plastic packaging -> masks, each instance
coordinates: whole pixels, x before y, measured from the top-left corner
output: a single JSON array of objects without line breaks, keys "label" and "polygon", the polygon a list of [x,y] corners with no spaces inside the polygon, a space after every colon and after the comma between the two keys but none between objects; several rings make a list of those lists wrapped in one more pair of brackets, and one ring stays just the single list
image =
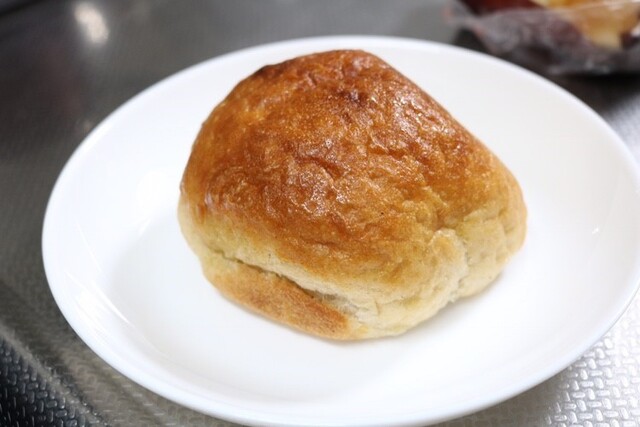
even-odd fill
[{"label": "plastic packaging", "polygon": [[456,0],[448,5],[447,14],[450,23],[473,32],[480,40],[490,53],[551,74],[607,74],[617,72],[640,72],[640,0],[614,0],[594,2],[587,2],[569,7],[555,8],[540,7],[528,0],[519,3],[528,3],[528,7],[501,7],[504,2],[475,0]]}]

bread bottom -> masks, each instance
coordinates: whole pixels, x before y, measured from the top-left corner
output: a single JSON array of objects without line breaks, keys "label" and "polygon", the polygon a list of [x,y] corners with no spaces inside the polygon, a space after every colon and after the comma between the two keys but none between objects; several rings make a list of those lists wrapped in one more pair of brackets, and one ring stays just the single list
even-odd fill
[{"label": "bread bottom", "polygon": [[[487,252],[484,244],[470,246],[464,238],[464,226],[460,230],[442,229],[436,232],[430,243],[434,253],[440,254],[430,267],[433,271],[430,282],[424,284],[417,293],[396,300],[386,301],[352,301],[343,296],[332,294],[319,287],[312,279],[302,276],[297,280],[226,255],[222,251],[208,247],[197,231],[185,203],[180,203],[179,216],[182,231],[191,247],[199,258],[206,278],[227,298],[266,317],[308,333],[327,338],[340,340],[370,338],[400,334],[435,314],[450,302],[478,293],[489,285],[499,273],[510,251],[505,245],[502,250],[495,252],[496,242],[505,243],[505,232],[498,221],[482,220],[485,233],[488,238],[485,242],[492,251]],[[478,224],[473,224],[473,217],[469,219],[471,229],[477,230]],[[441,262],[442,253],[447,262]]]}]

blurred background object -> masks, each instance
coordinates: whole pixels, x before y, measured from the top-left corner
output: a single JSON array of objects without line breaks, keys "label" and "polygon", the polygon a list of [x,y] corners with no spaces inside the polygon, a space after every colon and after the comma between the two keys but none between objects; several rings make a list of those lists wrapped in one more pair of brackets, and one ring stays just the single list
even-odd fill
[{"label": "blurred background object", "polygon": [[472,31],[490,52],[541,71],[556,74],[604,74],[620,72],[640,72],[640,0],[458,0],[451,3],[448,13],[449,21],[455,26]]}]

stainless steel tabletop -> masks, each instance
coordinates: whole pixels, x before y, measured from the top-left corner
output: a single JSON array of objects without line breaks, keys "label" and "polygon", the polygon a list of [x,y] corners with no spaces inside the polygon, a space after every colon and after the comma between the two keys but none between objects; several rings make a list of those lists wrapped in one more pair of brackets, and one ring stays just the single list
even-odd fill
[{"label": "stainless steel tabletop", "polygon": [[[95,355],[71,330],[52,298],[43,269],[40,244],[44,211],[54,181],[74,149],[103,118],[133,95],[174,72],[214,56],[245,47],[284,39],[333,34],[380,34],[432,40],[483,50],[471,34],[457,32],[442,21],[442,1],[416,0],[360,0],[330,1],[276,0],[198,1],[140,0],[14,1],[0,2],[0,425],[15,426],[46,425],[232,425],[186,409],[146,390],[119,374]],[[616,326],[570,367],[535,388],[501,404],[446,424],[454,426],[498,425],[640,426],[640,297],[636,299]],[[598,77],[556,77],[550,78],[596,110],[622,137],[640,162],[640,75]]]}]

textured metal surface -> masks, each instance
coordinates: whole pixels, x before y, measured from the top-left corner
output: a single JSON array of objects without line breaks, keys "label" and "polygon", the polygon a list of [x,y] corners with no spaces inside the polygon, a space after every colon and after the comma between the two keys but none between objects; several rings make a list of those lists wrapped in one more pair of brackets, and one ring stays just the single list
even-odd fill
[{"label": "textured metal surface", "polygon": [[[42,266],[40,243],[43,215],[49,193],[65,161],[90,130],[122,102],[166,76],[212,56],[244,47],[283,39],[317,35],[362,33],[404,36],[441,41],[478,49],[478,44],[470,35],[459,35],[442,23],[440,1],[410,0],[391,2],[384,0],[356,0],[321,2],[288,0],[192,1],[38,1],[0,15],[0,426],[55,425],[193,425],[226,426],[230,424],[197,413],[170,402],[130,382],[94,355],[77,337],[61,315],[50,294]],[[615,327],[569,368],[531,390],[492,408],[446,423],[450,426],[502,425],[615,426],[640,426],[640,301],[638,297]],[[640,76],[554,79],[599,112],[624,139],[640,162]]]}]

